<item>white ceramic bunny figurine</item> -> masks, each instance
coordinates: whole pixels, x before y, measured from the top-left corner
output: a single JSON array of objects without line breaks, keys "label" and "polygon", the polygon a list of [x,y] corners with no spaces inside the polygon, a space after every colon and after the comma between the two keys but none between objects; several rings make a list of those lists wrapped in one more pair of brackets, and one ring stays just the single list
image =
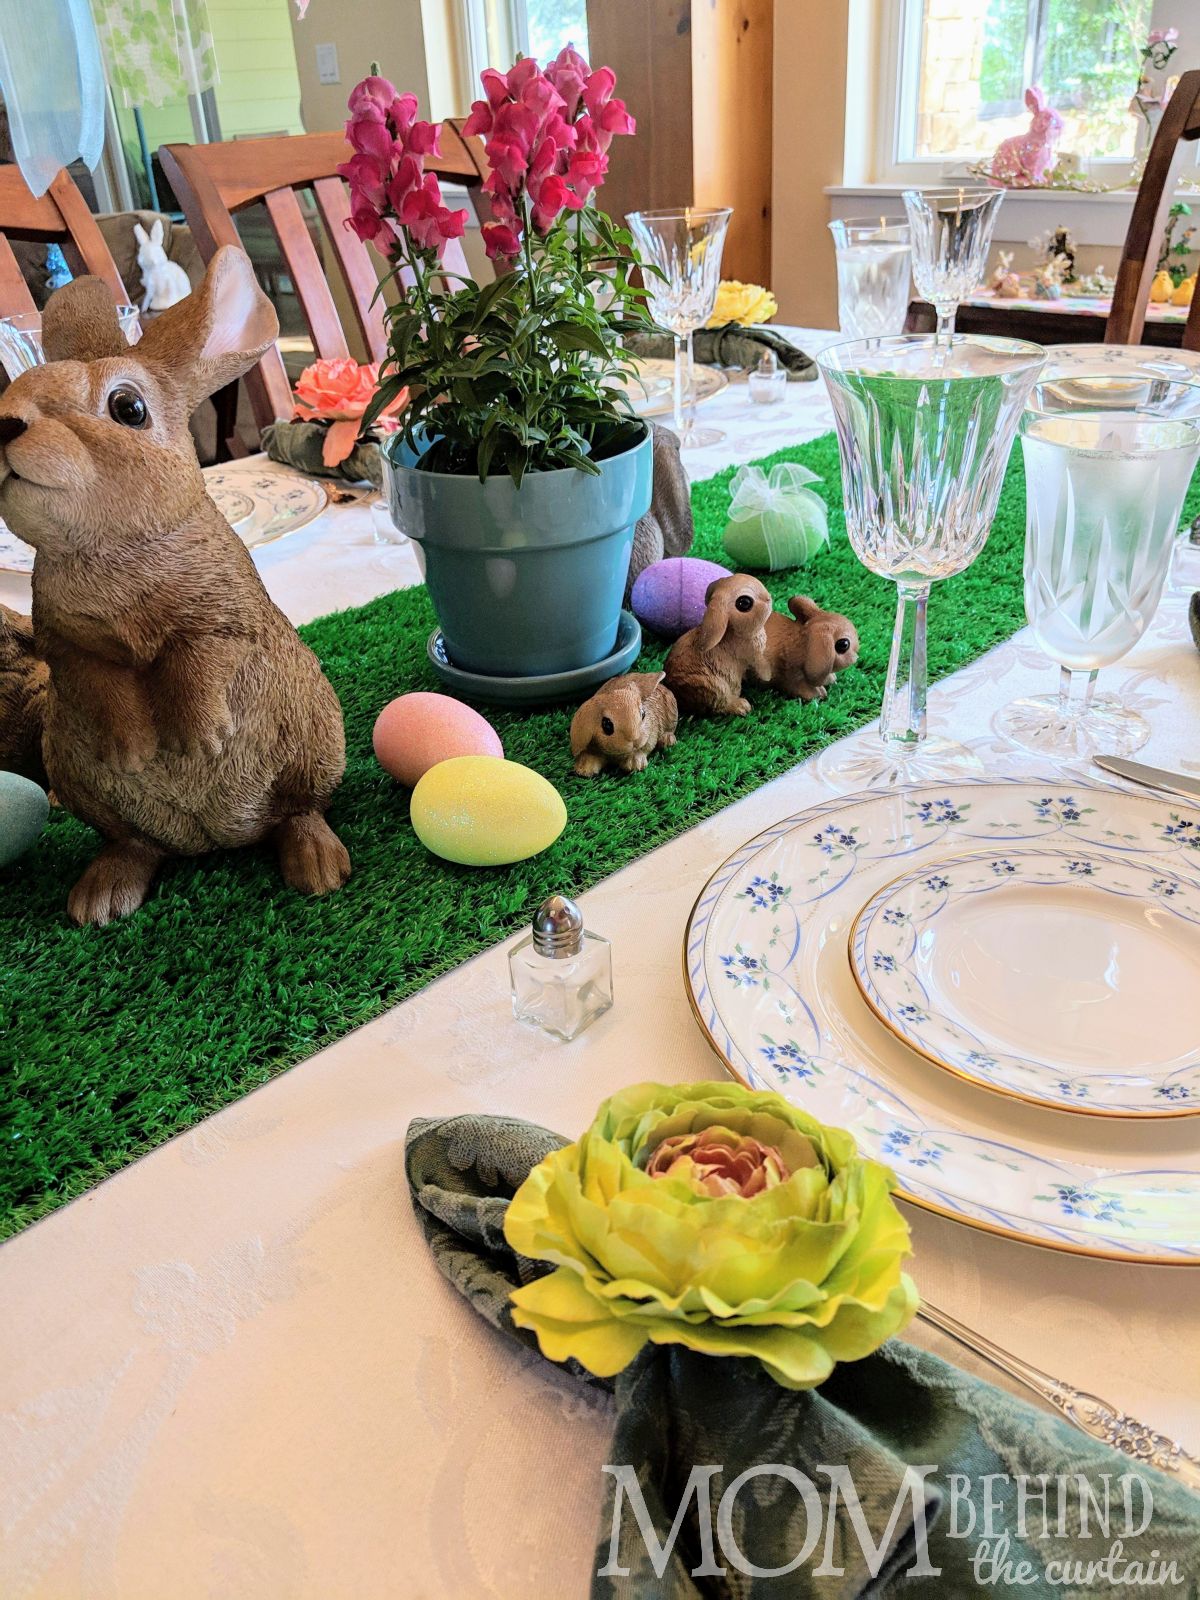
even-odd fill
[{"label": "white ceramic bunny figurine", "polygon": [[168,259],[163,244],[164,233],[162,220],[156,217],[148,234],[140,223],[134,223],[134,231],[138,246],[137,260],[144,290],[141,311],[164,311],[187,297],[191,291],[190,281],[184,268]]},{"label": "white ceramic bunny figurine", "polygon": [[1025,103],[1033,114],[1030,128],[1024,133],[1010,137],[1001,142],[992,158],[991,177],[1015,187],[1029,187],[1044,183],[1054,168],[1056,157],[1056,146],[1064,124],[1061,115],[1048,104],[1043,89],[1032,87],[1025,92]]}]

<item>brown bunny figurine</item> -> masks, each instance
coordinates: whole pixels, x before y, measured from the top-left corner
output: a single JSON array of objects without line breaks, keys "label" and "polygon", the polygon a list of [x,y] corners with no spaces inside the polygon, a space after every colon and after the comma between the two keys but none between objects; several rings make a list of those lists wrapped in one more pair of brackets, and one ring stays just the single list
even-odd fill
[{"label": "brown bunny figurine", "polygon": [[727,714],[744,716],[751,710],[750,703],[740,694],[744,677],[749,671],[766,681],[768,677],[765,624],[772,611],[770,595],[759,579],[740,573],[711,582],[706,591],[706,611],[701,623],[674,643],[665,662],[666,682],[678,701],[680,710],[695,714]]},{"label": "brown bunny figurine", "polygon": [[794,621],[773,610],[766,623],[769,676],[765,680],[784,695],[804,701],[824,699],[838,672],[857,663],[859,640],[854,624],[842,614],[824,611],[808,596],[792,596],[787,603]]},{"label": "brown bunny figurine", "polygon": [[0,770],[14,771],[45,786],[46,781],[41,752],[45,697],[49,669],[34,649],[31,620],[0,605]]},{"label": "brown bunny figurine", "polygon": [[663,683],[663,672],[629,674],[611,679],[575,712],[570,729],[570,740],[576,776],[593,777],[611,765],[626,773],[644,770],[650,753],[675,745],[678,709],[674,695]]},{"label": "brown bunny figurine", "polygon": [[48,775],[61,805],[96,828],[106,842],[70,893],[67,910],[75,922],[103,924],[142,905],[163,859],[273,840],[285,881],[305,893],[337,889],[351,871],[348,854],[323,817],[345,768],[341,708],[316,659],[271,601],[245,548],[208,496],[188,430],[188,417],[200,400],[244,373],[277,336],[277,318],[242,250],[220,248],[195,292],[153,320],[137,347],[126,345],[109,290],[95,278],[80,278],[50,297],[42,328],[49,363],[21,374],[0,398],[0,516],[37,551],[33,580],[33,639],[49,667],[43,751]]}]

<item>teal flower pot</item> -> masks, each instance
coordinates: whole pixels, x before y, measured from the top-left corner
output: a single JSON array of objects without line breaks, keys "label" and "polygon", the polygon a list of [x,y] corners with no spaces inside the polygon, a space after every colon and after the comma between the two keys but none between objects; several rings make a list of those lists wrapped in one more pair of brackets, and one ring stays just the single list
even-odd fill
[{"label": "teal flower pot", "polygon": [[526,474],[519,491],[505,472],[480,483],[477,477],[426,472],[416,468],[417,455],[398,438],[395,461],[385,455],[385,471],[394,525],[414,541],[451,661],[473,673],[512,677],[568,672],[604,660],[615,647],[636,522],[651,506],[652,450],[648,429],[636,446],[601,462],[599,476],[568,469]]}]

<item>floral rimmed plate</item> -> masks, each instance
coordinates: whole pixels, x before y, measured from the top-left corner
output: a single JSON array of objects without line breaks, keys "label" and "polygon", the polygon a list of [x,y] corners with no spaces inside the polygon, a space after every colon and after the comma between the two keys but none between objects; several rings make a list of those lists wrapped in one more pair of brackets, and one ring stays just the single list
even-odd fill
[{"label": "floral rimmed plate", "polygon": [[1179,1004],[1181,995],[1200,995],[1200,884],[1161,868],[1124,857],[1070,849],[988,851],[924,864],[886,886],[869,900],[850,927],[850,964],[866,1002],[888,1029],[927,1059],[969,1081],[1036,1103],[1087,1114],[1158,1117],[1200,1114],[1200,1032],[1194,1007]]},{"label": "floral rimmed plate", "polygon": [[[1081,854],[1099,851],[1200,884],[1200,813],[1168,800],[1086,785],[973,782],[833,798],[754,837],[717,870],[695,903],[684,940],[685,977],[693,1009],[713,1048],[737,1078],[780,1091],[819,1119],[851,1130],[863,1150],[894,1168],[901,1196],[932,1211],[1004,1236],[1084,1255],[1162,1264],[1200,1264],[1200,1119],[1136,1120],[1068,1116],[993,1094],[930,1066],[881,1025],[858,991],[846,957],[848,931],[861,906],[902,871],[971,851],[1066,847]],[[1195,993],[1177,997],[1180,1009],[1195,1008]]]},{"label": "floral rimmed plate", "polygon": [[[325,484],[271,464],[205,470],[205,489],[246,546],[251,549],[276,539],[307,524],[324,510],[329,499]],[[0,570],[32,574],[35,553],[32,547],[20,540],[0,520]]]}]

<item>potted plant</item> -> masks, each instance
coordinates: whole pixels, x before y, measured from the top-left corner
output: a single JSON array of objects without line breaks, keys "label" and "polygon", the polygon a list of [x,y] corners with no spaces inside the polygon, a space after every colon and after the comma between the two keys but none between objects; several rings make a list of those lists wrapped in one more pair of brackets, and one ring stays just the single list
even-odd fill
[{"label": "potted plant", "polygon": [[426,580],[453,665],[475,673],[509,677],[567,672],[603,662],[615,647],[636,522],[651,505],[652,453],[647,427],[631,411],[620,382],[630,366],[622,344],[627,331],[645,326],[644,291],[631,285],[632,241],[591,203],[605,175],[610,140],[635,129],[608,68],[594,70],[569,46],[543,71],[533,59],[520,59],[508,73],[483,72],[484,99],[475,102],[464,132],[483,136],[491,169],[486,182],[494,217],[481,231],[498,276],[483,287],[449,273],[442,260],[447,241],[462,235],[466,212],[449,210],[423,160],[436,149],[440,129],[416,118],[416,100],[377,76],[365,79],[351,94],[347,136],[356,154],[341,170],[351,189],[351,227],[387,255],[403,293],[387,311],[389,351],[366,425],[406,388],[409,397],[399,430],[384,448],[393,515],[423,554]]}]

